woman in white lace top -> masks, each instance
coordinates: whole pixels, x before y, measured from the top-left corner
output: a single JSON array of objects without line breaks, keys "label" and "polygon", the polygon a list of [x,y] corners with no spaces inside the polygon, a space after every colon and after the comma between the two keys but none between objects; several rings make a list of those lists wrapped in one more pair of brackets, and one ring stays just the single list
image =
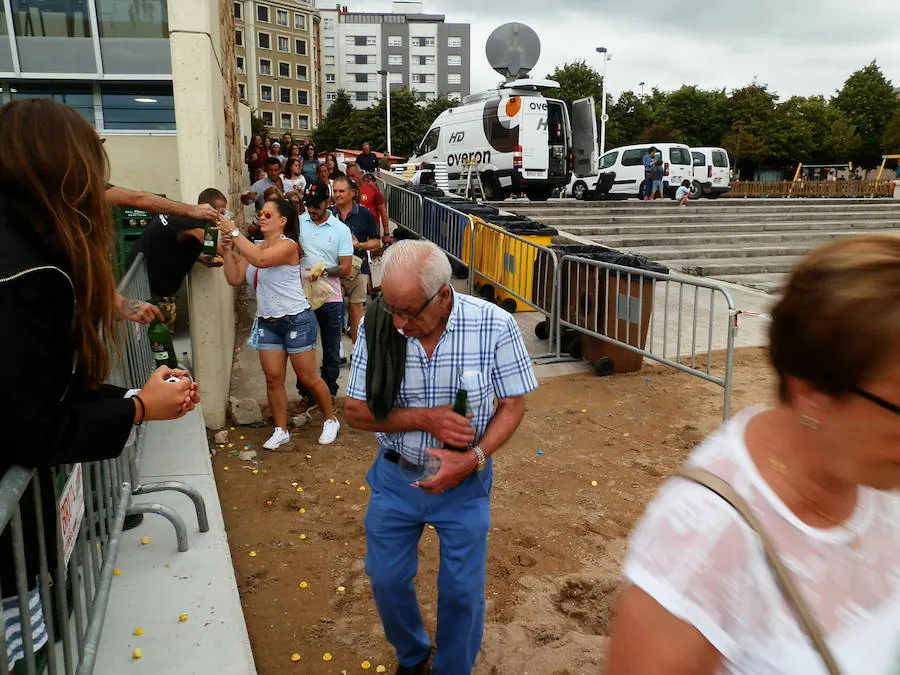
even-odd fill
[{"label": "woman in white lace top", "polygon": [[[701,444],[688,460],[688,466],[705,469],[726,480],[751,506],[820,626],[843,675],[900,675],[900,467],[900,238],[881,235],[839,239],[812,252],[797,268],[772,316],[770,358],[779,378],[779,402],[772,408],[757,407],[744,411]],[[608,675],[715,675],[820,675],[827,669],[780,593],[754,533],[717,494],[683,479],[673,478],[664,485],[633,534],[624,573],[627,582],[618,602],[612,632]]]}]

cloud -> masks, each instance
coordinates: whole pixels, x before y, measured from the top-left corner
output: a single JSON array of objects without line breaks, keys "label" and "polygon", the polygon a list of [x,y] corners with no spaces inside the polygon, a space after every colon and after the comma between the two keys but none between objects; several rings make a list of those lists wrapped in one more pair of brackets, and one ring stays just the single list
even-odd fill
[{"label": "cloud", "polygon": [[[494,87],[500,78],[487,63],[483,47],[490,32],[503,22],[518,21],[530,25],[541,38],[542,54],[532,74],[542,77],[564,63],[583,59],[600,71],[603,62],[595,47],[606,46],[612,56],[608,66],[608,87],[615,95],[625,90],[638,90],[641,81],[664,90],[673,90],[690,83],[709,89],[737,89],[756,79],[784,98],[794,95],[833,94],[852,72],[877,59],[886,76],[900,86],[900,42],[897,38],[896,3],[885,0],[756,0],[749,2],[710,0],[704,3],[644,3],[631,0],[521,0],[515,3],[483,0],[425,0],[425,12],[445,15],[448,22],[471,23],[472,90]],[[389,0],[360,0],[349,6],[350,11],[391,11]]]}]

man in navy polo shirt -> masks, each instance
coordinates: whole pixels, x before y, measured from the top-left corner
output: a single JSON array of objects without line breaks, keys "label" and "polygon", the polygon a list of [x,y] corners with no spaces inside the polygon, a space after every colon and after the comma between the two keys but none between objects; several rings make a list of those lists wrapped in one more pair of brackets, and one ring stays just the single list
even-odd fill
[{"label": "man in navy polo shirt", "polygon": [[[321,374],[334,398],[338,391],[337,381],[340,369],[341,330],[343,325],[343,298],[340,279],[349,276],[352,270],[353,246],[350,229],[328,210],[329,190],[327,185],[310,183],[304,193],[305,214],[299,217],[300,244],[304,253],[300,263],[302,275],[305,282],[312,267],[319,261],[323,261],[327,272],[326,279],[333,289],[332,297],[315,311],[321,338],[323,356]],[[312,395],[298,382],[298,388],[303,404],[309,407],[313,404]]]},{"label": "man in navy polo shirt", "polygon": [[355,346],[359,326],[368,292],[369,269],[368,252],[381,248],[381,241],[375,220],[370,210],[358,204],[359,186],[345,175],[334,180],[333,191],[334,205],[331,210],[351,231],[354,253],[357,259],[352,265],[353,269],[350,275],[340,280],[349,305],[349,326],[351,338]]}]

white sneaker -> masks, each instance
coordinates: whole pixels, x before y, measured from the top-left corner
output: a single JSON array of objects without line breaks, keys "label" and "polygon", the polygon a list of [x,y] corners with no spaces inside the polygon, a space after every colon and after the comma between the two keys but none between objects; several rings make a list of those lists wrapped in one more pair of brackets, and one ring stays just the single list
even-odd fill
[{"label": "white sneaker", "polygon": [[318,441],[319,444],[326,445],[333,443],[337,436],[340,428],[340,424],[336,418],[325,420],[322,432]]},{"label": "white sneaker", "polygon": [[275,450],[281,446],[290,442],[291,438],[289,432],[280,427],[276,427],[274,432],[268,440],[263,445],[264,448],[268,450]]}]

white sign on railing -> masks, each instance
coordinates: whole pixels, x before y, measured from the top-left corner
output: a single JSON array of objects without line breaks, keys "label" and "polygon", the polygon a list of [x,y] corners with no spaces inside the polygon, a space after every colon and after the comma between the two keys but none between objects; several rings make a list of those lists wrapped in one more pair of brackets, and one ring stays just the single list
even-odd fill
[{"label": "white sign on railing", "polygon": [[60,497],[59,510],[60,531],[62,536],[63,550],[65,563],[67,567],[77,539],[85,512],[82,469],[82,463],[74,465]]}]

